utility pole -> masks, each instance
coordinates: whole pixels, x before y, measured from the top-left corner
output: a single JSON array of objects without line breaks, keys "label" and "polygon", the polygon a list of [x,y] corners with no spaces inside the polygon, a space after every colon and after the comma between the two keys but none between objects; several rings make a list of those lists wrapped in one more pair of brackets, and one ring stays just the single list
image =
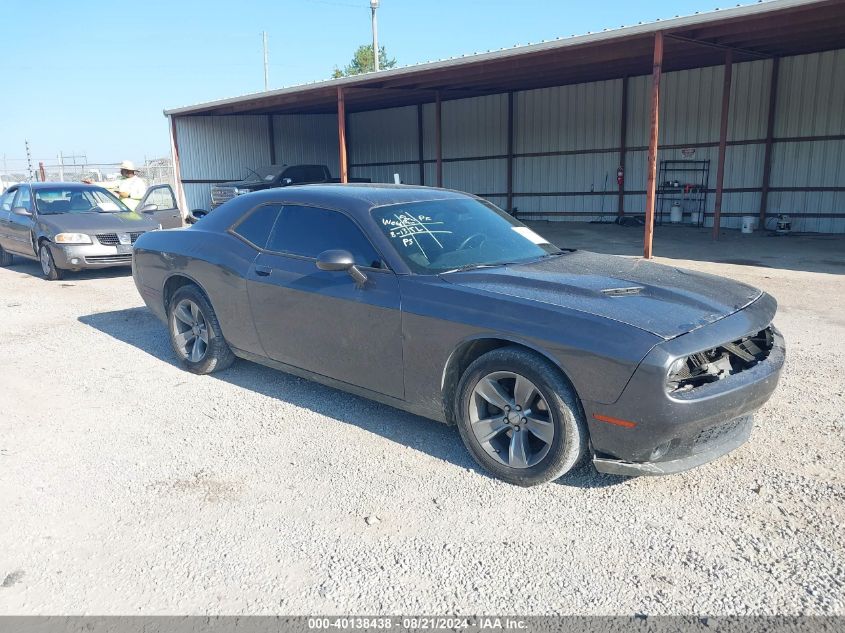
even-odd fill
[{"label": "utility pole", "polygon": [[263,53],[264,75],[264,90],[267,91],[269,90],[269,63],[268,46],[268,42],[267,31],[262,31]]},{"label": "utility pole", "polygon": [[370,0],[371,11],[372,29],[373,48],[374,60],[374,71],[379,72],[379,56],[378,39],[377,16],[377,10],[379,6],[379,0]]},{"label": "utility pole", "polygon": [[30,147],[28,139],[25,139],[26,157],[27,155],[28,173],[30,182],[33,178],[33,171],[32,164]]},{"label": "utility pole", "polygon": [[59,181],[64,183],[64,160],[62,152],[60,150],[58,157]]}]

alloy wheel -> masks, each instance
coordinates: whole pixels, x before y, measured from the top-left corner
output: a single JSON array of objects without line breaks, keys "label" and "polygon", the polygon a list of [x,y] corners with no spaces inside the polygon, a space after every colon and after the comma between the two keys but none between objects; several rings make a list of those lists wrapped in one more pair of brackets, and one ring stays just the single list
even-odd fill
[{"label": "alloy wheel", "polygon": [[503,465],[518,469],[529,468],[539,463],[548,454],[554,440],[555,430],[548,404],[536,385],[523,376],[509,371],[495,371],[481,378],[474,388],[470,397],[469,414],[472,429],[476,439],[488,454]]},{"label": "alloy wheel", "polygon": [[208,328],[206,320],[200,308],[195,302],[189,299],[183,299],[175,307],[173,311],[173,321],[172,325],[175,345],[184,358],[192,362],[200,362],[205,356],[208,350]]}]

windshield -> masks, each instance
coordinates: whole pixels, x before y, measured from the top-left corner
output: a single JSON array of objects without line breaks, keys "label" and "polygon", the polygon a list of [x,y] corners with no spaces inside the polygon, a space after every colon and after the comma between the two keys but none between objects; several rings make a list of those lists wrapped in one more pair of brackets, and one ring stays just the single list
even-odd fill
[{"label": "windshield", "polygon": [[421,274],[432,274],[481,266],[530,261],[562,252],[536,233],[493,205],[473,198],[458,198],[398,204],[372,208],[373,217],[399,254],[413,272]]},{"label": "windshield", "polygon": [[266,182],[272,182],[280,173],[284,168],[284,166],[278,165],[271,165],[253,169],[248,167],[243,177],[243,181],[254,181],[258,180]]},{"label": "windshield", "polygon": [[34,194],[37,211],[43,215],[51,215],[69,213],[103,213],[126,212],[131,211],[118,198],[104,189],[97,188],[83,189],[77,187],[71,188],[55,187],[53,188],[41,188],[35,189]]}]

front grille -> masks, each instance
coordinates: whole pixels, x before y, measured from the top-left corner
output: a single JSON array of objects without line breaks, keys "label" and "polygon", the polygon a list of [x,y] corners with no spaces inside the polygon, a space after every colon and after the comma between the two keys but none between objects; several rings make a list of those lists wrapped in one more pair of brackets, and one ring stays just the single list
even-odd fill
[{"label": "front grille", "polygon": [[231,187],[212,187],[211,194],[212,206],[219,206],[235,197],[235,188]]},{"label": "front grille", "polygon": [[[105,245],[116,246],[120,244],[120,243],[117,233],[105,233],[103,234],[96,234],[95,236],[100,244]],[[134,244],[137,240],[144,232],[131,232],[129,233],[131,244]]]},{"label": "front grille", "polygon": [[105,234],[96,234],[96,237],[99,242],[104,245],[118,245],[119,241],[116,233],[109,233]]},{"label": "front grille", "polygon": [[113,255],[89,256],[84,258],[86,263],[93,264],[116,264],[131,263],[132,259],[132,254],[115,254]]}]

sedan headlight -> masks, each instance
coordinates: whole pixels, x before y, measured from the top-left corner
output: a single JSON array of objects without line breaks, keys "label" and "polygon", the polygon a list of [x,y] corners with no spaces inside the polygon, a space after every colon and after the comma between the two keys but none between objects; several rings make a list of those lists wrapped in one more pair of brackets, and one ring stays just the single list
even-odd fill
[{"label": "sedan headlight", "polygon": [[58,233],[54,239],[55,243],[62,244],[93,244],[90,235],[79,233]]},{"label": "sedan headlight", "polygon": [[241,195],[252,192],[252,190],[248,188],[235,188],[234,192],[236,196],[237,195]]}]

